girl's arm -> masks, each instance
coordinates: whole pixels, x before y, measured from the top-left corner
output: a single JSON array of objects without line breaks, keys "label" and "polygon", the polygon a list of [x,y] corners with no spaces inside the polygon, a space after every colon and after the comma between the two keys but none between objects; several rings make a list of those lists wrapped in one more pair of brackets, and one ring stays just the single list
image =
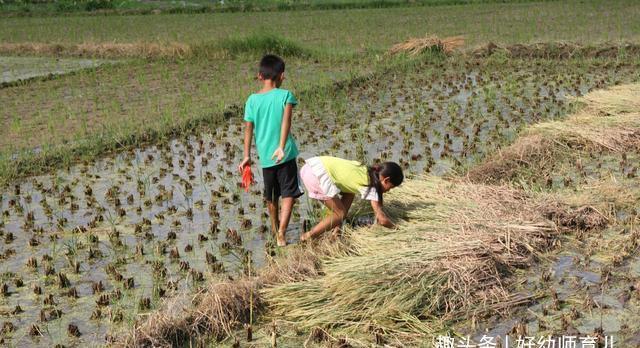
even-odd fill
[{"label": "girl's arm", "polygon": [[291,126],[293,104],[286,104],[283,115],[280,138],[279,146],[272,155],[272,159],[276,158],[276,163],[279,163],[284,157],[284,150]]},{"label": "girl's arm", "polygon": [[370,201],[375,214],[376,222],[381,225],[388,228],[394,228],[395,224],[391,221],[385,213],[382,208],[383,206],[381,202],[375,201],[371,200],[373,201]]},{"label": "girl's arm", "polygon": [[244,166],[250,164],[250,159],[251,145],[253,133],[254,123],[247,121],[245,122],[244,143],[244,151],[243,149],[244,156],[243,160],[238,168],[241,173],[244,167]]}]

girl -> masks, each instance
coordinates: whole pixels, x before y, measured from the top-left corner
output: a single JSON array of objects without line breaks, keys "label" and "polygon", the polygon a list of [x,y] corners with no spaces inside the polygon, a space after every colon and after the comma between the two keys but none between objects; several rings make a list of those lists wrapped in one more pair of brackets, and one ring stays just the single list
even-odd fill
[{"label": "girl", "polygon": [[404,177],[401,167],[392,161],[370,167],[364,165],[359,162],[326,156],[308,158],[301,169],[300,175],[310,197],[321,201],[332,212],[309,231],[304,233],[300,237],[301,241],[308,240],[334,228],[338,228],[348,213],[356,193],[359,193],[362,198],[370,201],[374,211],[377,223],[389,228],[395,227],[382,209],[383,203],[382,194],[399,185],[403,182]]}]

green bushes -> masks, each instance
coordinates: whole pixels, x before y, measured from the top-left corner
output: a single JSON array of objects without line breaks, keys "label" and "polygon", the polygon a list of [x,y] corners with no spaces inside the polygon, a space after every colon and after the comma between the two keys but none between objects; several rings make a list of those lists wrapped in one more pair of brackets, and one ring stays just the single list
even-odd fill
[{"label": "green bushes", "polygon": [[84,9],[87,11],[92,11],[108,9],[113,9],[116,7],[116,3],[114,1],[110,0],[88,0],[84,5]]},{"label": "green bushes", "polygon": [[300,57],[311,56],[310,50],[306,49],[294,42],[274,34],[266,33],[260,33],[242,37],[232,38],[228,38],[221,41],[220,47],[233,55],[244,53],[253,53],[262,54],[271,53],[289,57],[293,56]]}]

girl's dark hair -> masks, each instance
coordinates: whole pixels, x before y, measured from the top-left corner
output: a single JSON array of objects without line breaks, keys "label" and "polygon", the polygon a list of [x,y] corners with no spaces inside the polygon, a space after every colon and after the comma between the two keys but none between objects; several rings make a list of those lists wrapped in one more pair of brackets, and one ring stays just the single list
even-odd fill
[{"label": "girl's dark hair", "polygon": [[285,71],[285,63],[283,59],[278,56],[271,54],[266,54],[261,60],[259,66],[259,72],[263,79],[268,80],[273,80]]},{"label": "girl's dark hair", "polygon": [[366,167],[368,168],[369,185],[368,183],[369,190],[365,193],[368,194],[371,187],[375,188],[378,198],[378,200],[381,204],[383,200],[383,192],[382,185],[380,181],[380,176],[387,177],[389,178],[394,187],[401,185],[404,179],[404,175],[401,167],[397,163],[393,162],[384,162],[384,163]]}]

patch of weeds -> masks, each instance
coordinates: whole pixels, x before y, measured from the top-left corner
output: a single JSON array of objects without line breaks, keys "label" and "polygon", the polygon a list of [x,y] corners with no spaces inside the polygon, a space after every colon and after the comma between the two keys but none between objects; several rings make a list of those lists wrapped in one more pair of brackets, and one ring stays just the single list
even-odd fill
[{"label": "patch of weeds", "polygon": [[232,55],[237,55],[243,53],[250,53],[265,54],[270,53],[290,57],[306,57],[311,55],[310,51],[293,41],[271,33],[258,33],[242,37],[233,37],[225,39],[220,42],[220,47]]}]

